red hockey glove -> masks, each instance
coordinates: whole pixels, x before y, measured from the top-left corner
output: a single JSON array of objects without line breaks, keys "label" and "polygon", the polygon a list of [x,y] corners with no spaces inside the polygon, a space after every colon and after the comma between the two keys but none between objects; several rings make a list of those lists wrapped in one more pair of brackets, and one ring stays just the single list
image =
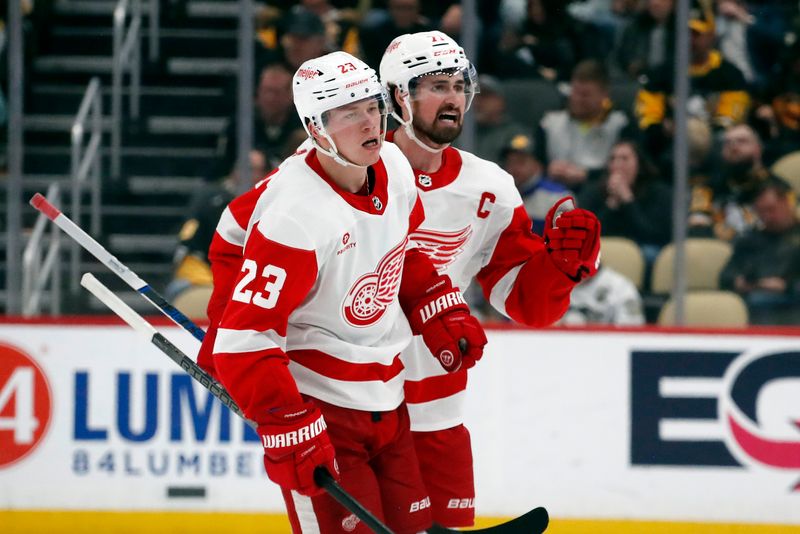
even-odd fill
[{"label": "red hockey glove", "polygon": [[471,368],[481,357],[487,340],[482,327],[476,318],[472,316],[459,290],[452,287],[448,281],[443,287],[438,288],[420,299],[408,317],[413,333],[422,335],[424,343],[446,371],[454,372],[462,367],[466,369]]},{"label": "red hockey glove", "polygon": [[336,465],[334,449],[327,434],[325,422],[319,409],[311,402],[303,403],[270,411],[267,422],[258,426],[257,431],[261,438],[264,449],[264,465],[269,478],[284,489],[293,490],[308,496],[318,495],[324,491],[314,482],[314,470],[319,466],[325,467],[334,477],[338,478],[338,469]]},{"label": "red hockey glove", "polygon": [[588,276],[594,275],[599,267],[600,259],[600,234],[601,226],[596,216],[587,210],[574,208],[574,199],[566,196],[551,207],[545,218],[544,237],[546,247],[557,267],[576,283]]}]

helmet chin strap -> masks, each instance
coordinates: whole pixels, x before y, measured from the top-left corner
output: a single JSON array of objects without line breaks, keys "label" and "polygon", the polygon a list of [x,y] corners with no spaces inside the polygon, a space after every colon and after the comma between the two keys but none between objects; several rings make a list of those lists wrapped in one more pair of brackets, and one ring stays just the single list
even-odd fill
[{"label": "helmet chin strap", "polygon": [[430,153],[436,154],[440,153],[450,146],[449,143],[440,148],[433,148],[427,145],[416,136],[413,125],[413,113],[408,99],[405,99],[403,104],[409,115],[409,120],[405,121],[398,114],[393,112],[393,116],[402,124],[408,137],[421,148]]},{"label": "helmet chin strap", "polygon": [[[312,145],[319,151],[330,157],[338,164],[344,167],[352,166],[358,168],[367,169],[370,165],[361,165],[351,161],[339,152],[334,141],[325,129],[324,126],[316,129],[327,141],[331,147],[330,149],[326,149],[321,146],[313,135],[309,136],[311,137]],[[385,136],[387,122],[387,118],[385,113],[381,121],[381,141],[382,143]]]},{"label": "helmet chin strap", "polygon": [[344,167],[352,166],[355,167],[365,169],[369,167],[368,165],[361,165],[347,159],[344,155],[340,154],[333,140],[324,128],[319,128],[317,131],[327,140],[331,147],[330,149],[326,149],[321,146],[313,136],[311,136],[312,144],[317,150],[332,158],[336,163]]}]

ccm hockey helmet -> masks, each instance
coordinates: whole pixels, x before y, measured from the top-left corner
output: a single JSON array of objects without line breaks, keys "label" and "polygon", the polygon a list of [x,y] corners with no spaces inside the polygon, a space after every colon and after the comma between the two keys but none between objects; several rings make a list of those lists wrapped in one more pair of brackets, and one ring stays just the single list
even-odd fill
[{"label": "ccm hockey helmet", "polygon": [[394,39],[387,48],[379,66],[381,81],[390,93],[396,86],[406,97],[403,103],[410,119],[403,121],[401,110],[395,109],[392,114],[397,121],[404,125],[411,138],[426,150],[438,152],[417,140],[411,127],[413,116],[411,102],[417,97],[414,90],[417,82],[421,76],[442,74],[463,77],[466,101],[465,112],[469,109],[475,94],[479,91],[476,71],[467,58],[463,49],[449,36],[439,31],[431,31],[402,35]]}]

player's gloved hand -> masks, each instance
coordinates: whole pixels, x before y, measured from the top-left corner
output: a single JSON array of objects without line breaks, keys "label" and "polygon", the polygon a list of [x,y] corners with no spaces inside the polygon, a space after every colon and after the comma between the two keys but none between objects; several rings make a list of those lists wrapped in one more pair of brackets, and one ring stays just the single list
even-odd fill
[{"label": "player's gloved hand", "polygon": [[578,282],[584,278],[595,274],[599,268],[600,258],[600,234],[601,226],[599,221],[593,213],[583,209],[576,209],[573,197],[565,197],[552,206],[546,216],[544,228],[544,239],[547,250],[558,268],[574,281]]},{"label": "player's gloved hand", "polygon": [[325,422],[319,409],[311,402],[279,408],[269,412],[267,421],[256,428],[264,447],[264,465],[269,478],[284,489],[294,490],[310,497],[324,492],[314,481],[314,469],[319,466],[325,467],[334,477],[338,478],[338,468],[335,461],[334,449],[327,434]]},{"label": "player's gloved hand", "polygon": [[416,304],[408,318],[413,332],[422,336],[425,344],[446,371],[454,372],[461,368],[470,369],[481,357],[487,340],[482,327],[478,321],[471,313],[459,290],[452,287],[447,278],[440,278],[444,283],[426,293]]}]

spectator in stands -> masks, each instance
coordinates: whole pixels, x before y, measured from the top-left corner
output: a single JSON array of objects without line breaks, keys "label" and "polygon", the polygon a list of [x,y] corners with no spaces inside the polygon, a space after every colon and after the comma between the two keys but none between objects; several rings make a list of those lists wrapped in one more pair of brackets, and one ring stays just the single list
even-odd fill
[{"label": "spectator in stands", "polygon": [[754,23],[755,18],[749,11],[744,1],[740,0],[716,0],[717,8],[716,33],[719,44],[719,50],[724,58],[728,60],[740,70],[748,83],[753,83],[756,75],[750,56],[748,38],[748,28]]},{"label": "spectator in stands", "polygon": [[370,25],[363,25],[360,30],[364,61],[377,70],[381,59],[387,47],[395,37],[407,33],[415,33],[434,29],[429,20],[421,15],[419,0],[388,0],[388,18],[384,18]]},{"label": "spectator in stands", "polygon": [[506,97],[501,83],[493,76],[482,74],[479,78],[480,92],[475,96],[473,107],[476,125],[474,154],[493,162],[500,163],[501,153],[504,148],[514,136],[526,133],[525,127],[517,123],[506,114]]},{"label": "spectator in stands", "polygon": [[[439,22],[438,29],[456,40],[460,40],[460,34],[462,26],[462,11],[460,3],[454,3],[444,13]],[[480,19],[477,20],[478,24],[480,24]]]},{"label": "spectator in stands", "polygon": [[[691,92],[688,104],[689,115],[705,121],[712,127],[720,130],[741,122],[746,118],[751,99],[742,73],[732,64],[723,58],[720,52],[714,48],[715,37],[714,30],[715,25],[713,11],[706,5],[696,4],[690,13],[691,54],[690,61]],[[669,154],[674,130],[671,117],[670,101],[673,84],[673,65],[666,64],[647,73],[642,79],[643,85],[637,96],[636,109],[640,129],[644,132],[646,150],[651,154]]]},{"label": "spectator in stands", "polygon": [[361,56],[360,41],[358,25],[360,18],[358,11],[351,8],[345,9],[337,8],[328,0],[302,0],[301,5],[308,10],[320,17],[325,26],[327,41],[327,48],[341,50],[356,56]]},{"label": "spectator in stands", "polygon": [[628,132],[631,122],[624,112],[614,109],[608,93],[609,83],[608,73],[604,65],[594,60],[584,60],[577,65],[572,75],[570,91],[566,109],[546,113],[539,126],[536,147],[539,159],[546,164],[548,175],[577,193],[590,175],[596,176],[602,173],[612,146]]},{"label": "spectator in stands", "polygon": [[261,47],[257,48],[255,56],[256,64],[262,66],[278,63],[285,63],[293,74],[302,63],[309,59],[321,56],[329,51],[325,24],[319,16],[300,6],[296,6],[278,20],[274,27],[270,26],[261,30],[257,34]]},{"label": "spectator in stands", "polygon": [[691,185],[707,183],[711,172],[711,159],[713,139],[712,138],[712,131],[706,122],[695,118],[689,118],[687,123],[688,157],[690,180]]},{"label": "spectator in stands", "polygon": [[729,240],[753,227],[757,220],[753,207],[755,196],[762,183],[774,175],[762,164],[763,146],[755,131],[749,125],[741,124],[728,129],[724,134],[721,155],[721,164],[720,173],[709,184],[699,184],[693,187],[689,221],[690,233],[695,236],[710,236],[725,240]]},{"label": "spectator in stands", "polygon": [[506,27],[493,62],[482,64],[482,71],[490,71],[502,78],[543,78],[547,80],[566,80],[582,53],[580,30],[580,24],[565,10],[562,0],[527,0],[527,8],[522,23]]},{"label": "spectator in stands", "polygon": [[569,195],[569,191],[561,184],[552,180],[543,174],[543,165],[536,158],[532,136],[519,134],[510,139],[502,151],[502,167],[514,178],[515,184],[520,193],[527,213],[533,224],[533,231],[539,235],[543,235],[543,228],[545,217],[549,209],[559,200],[565,196]]},{"label": "spectator in stands", "polygon": [[[234,167],[222,181],[209,184],[194,194],[188,209],[189,216],[182,225],[179,234],[179,245],[174,255],[175,273],[165,292],[166,298],[171,299],[192,286],[212,286],[213,280],[208,255],[208,250],[222,212],[238,193],[239,183],[238,170]],[[251,181],[253,185],[267,175],[267,162],[264,154],[257,150],[250,151]]]},{"label": "spectator in stands", "polygon": [[571,295],[569,309],[558,324],[574,326],[591,324],[596,325],[630,326],[642,326],[645,322],[642,299],[635,285],[624,276],[607,266],[602,266],[592,278],[583,281],[574,288]]},{"label": "spectator in stands", "polygon": [[578,198],[580,206],[595,213],[601,222],[603,235],[627,237],[639,244],[648,263],[652,263],[661,247],[671,240],[672,218],[672,189],[659,179],[658,170],[644,154],[639,146],[631,141],[620,141],[612,147],[606,175],[597,181],[589,184],[582,190]]},{"label": "spectator in stands", "polygon": [[756,74],[756,81],[760,87],[771,80],[775,72],[776,63],[780,58],[781,52],[785,47],[797,41],[797,35],[800,35],[800,4],[795,0],[748,0],[746,4],[753,18],[747,29],[748,51],[749,58]]},{"label": "spectator in stands", "polygon": [[623,30],[615,52],[616,67],[633,79],[647,71],[658,68],[665,64],[672,64],[675,41],[674,8],[674,0],[647,0],[645,9],[635,16],[628,26]]},{"label": "spectator in stands", "polygon": [[[273,63],[263,68],[260,74],[254,104],[253,129],[253,147],[267,155],[269,167],[274,167],[293,152],[302,140],[298,132],[305,133],[294,108],[291,84],[293,74],[283,63]],[[218,141],[218,151],[224,155],[217,169],[231,169],[237,156],[237,131],[236,116],[228,120],[228,126]],[[218,170],[217,175],[225,173]]]},{"label": "spectator in stands", "polygon": [[721,288],[733,290],[742,295],[748,305],[751,324],[797,325],[800,321],[800,223],[797,217],[795,196],[788,184],[779,179],[771,178],[761,183],[755,195],[754,207],[761,224],[760,228],[749,231],[735,241],[733,254],[720,276]]},{"label": "spectator in stands", "polygon": [[[477,66],[479,71],[484,72],[483,66],[493,61],[495,48],[502,35],[502,26],[499,20],[500,3],[495,1],[478,1],[475,7],[475,18],[478,41],[476,54],[473,63]],[[431,6],[437,6],[442,14],[437,17],[430,13],[429,17],[435,27],[458,42],[461,42],[461,35],[463,16],[463,12],[460,0],[448,0],[454,2],[445,8],[446,2],[423,2],[423,12]],[[485,73],[490,72],[490,67]]]},{"label": "spectator in stands", "polygon": [[574,18],[586,24],[593,24],[610,33],[613,43],[613,36],[622,28],[627,25],[637,11],[639,0],[585,0],[580,2],[570,2],[567,9]]},{"label": "spectator in stands", "polygon": [[758,107],[755,113],[756,121],[762,125],[761,130],[765,137],[765,161],[773,162],[782,156],[800,149],[800,39],[784,50],[778,69],[778,74],[773,79],[766,91],[765,103]]}]

